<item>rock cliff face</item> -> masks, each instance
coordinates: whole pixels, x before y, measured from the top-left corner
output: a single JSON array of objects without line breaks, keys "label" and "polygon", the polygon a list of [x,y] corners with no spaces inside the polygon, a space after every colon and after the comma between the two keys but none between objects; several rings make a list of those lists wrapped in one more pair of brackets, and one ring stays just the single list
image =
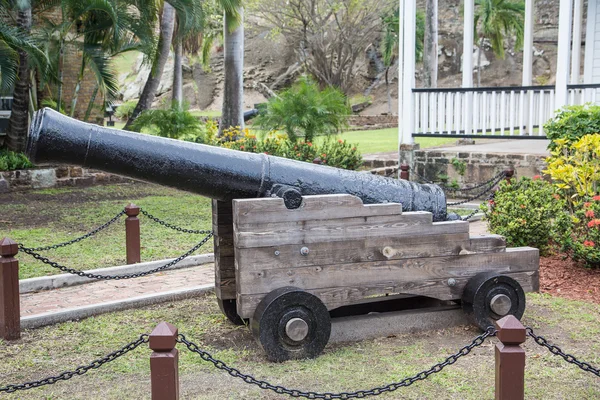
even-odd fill
[{"label": "rock cliff face", "polygon": [[[289,86],[302,70],[293,52],[282,39],[273,39],[269,32],[254,26],[249,22],[246,27],[245,70],[245,105],[248,109],[267,99],[255,87],[255,83],[262,83],[276,91]],[[463,33],[462,0],[439,0],[439,72],[438,87],[458,87],[462,82],[461,62],[463,55]],[[534,84],[553,84],[556,66],[559,0],[535,0],[534,58]],[[205,70],[199,65],[186,64],[184,72],[185,83],[184,94],[192,108],[200,109],[219,110],[222,102],[223,67],[222,48],[216,47],[213,53],[209,70]],[[489,43],[484,41],[482,57],[482,86],[508,86],[521,84],[522,50],[514,48],[514,38],[508,38],[505,59],[498,59],[494,54]],[[377,114],[387,112],[386,89],[383,81],[376,82],[377,71],[374,66],[378,60],[377,52],[367,50],[357,66],[355,83],[350,95],[364,94],[368,90],[373,99],[372,105],[364,110],[362,114]],[[127,85],[124,89],[124,101],[138,96],[149,72],[148,67],[141,66],[141,58],[130,73]],[[172,84],[173,61],[170,57],[160,86],[157,101],[165,97],[169,98]],[[392,109],[397,110],[397,70],[389,74],[392,79]],[[416,81],[417,87],[421,87],[422,65],[417,65]],[[479,48],[476,44],[471,55],[476,69]],[[418,10],[425,11],[425,0],[417,0]]]}]

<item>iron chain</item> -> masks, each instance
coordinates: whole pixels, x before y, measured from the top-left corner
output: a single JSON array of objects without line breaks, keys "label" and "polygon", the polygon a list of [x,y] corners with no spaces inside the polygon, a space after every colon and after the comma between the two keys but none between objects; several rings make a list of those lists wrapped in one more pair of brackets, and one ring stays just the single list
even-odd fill
[{"label": "iron chain", "polygon": [[104,357],[94,360],[90,364],[78,367],[72,371],[66,371],[56,376],[52,376],[36,381],[32,381],[19,384],[11,384],[0,388],[0,393],[12,393],[17,391],[35,388],[42,386],[54,384],[60,381],[68,380],[74,377],[83,375],[92,369],[97,369],[106,364],[111,362],[133,350],[145,343],[148,343],[150,337],[146,334],[142,334],[137,340],[129,343],[118,350],[111,353]]},{"label": "iron chain", "polygon": [[154,216],[143,209],[140,209],[140,213],[147,217],[153,221],[161,225],[179,232],[191,234],[210,234],[212,231],[204,230],[192,230],[183,228],[173,225]]},{"label": "iron chain", "polygon": [[584,371],[589,372],[599,377],[600,377],[600,368],[596,368],[586,362],[580,361],[576,358],[570,354],[563,352],[562,349],[555,345],[550,344],[543,336],[539,336],[534,333],[532,328],[526,327],[527,334],[539,345],[548,349],[552,354],[557,355],[563,358],[567,363],[573,364],[577,366]]},{"label": "iron chain", "polygon": [[41,251],[45,251],[65,247],[76,243],[84,240],[95,235],[105,229],[119,220],[125,214],[125,210],[121,210],[117,215],[107,222],[99,227],[88,233],[80,237],[71,240],[66,242],[61,243],[43,247],[33,248],[27,248],[20,246],[21,249],[25,249],[36,252]]},{"label": "iron chain", "polygon": [[167,269],[177,264],[192,254],[199,249],[213,237],[213,233],[211,231],[204,239],[188,251],[176,259],[169,262],[162,266],[149,271],[122,275],[101,275],[89,273],[61,265],[29,249],[19,246],[20,250],[45,264],[62,271],[68,273],[92,279],[103,280],[120,280],[137,278],[153,274]]},{"label": "iron chain", "polygon": [[502,171],[495,176],[486,181],[471,187],[458,188],[454,188],[440,183],[436,184],[435,182],[429,180],[418,174],[414,168],[411,168],[410,171],[415,175],[422,181],[429,184],[435,184],[441,187],[445,190],[455,192],[460,192],[458,191],[466,192],[475,190],[489,185],[493,183],[492,187],[497,184],[496,180],[503,180],[506,176],[506,171]]},{"label": "iron chain", "polygon": [[500,175],[493,183],[490,187],[485,190],[466,199],[458,202],[451,203],[447,203],[448,206],[456,206],[468,203],[474,200],[480,199],[482,197],[487,194],[492,192],[495,186],[501,182],[504,177]]},{"label": "iron chain", "polygon": [[475,338],[471,343],[460,349],[457,353],[446,358],[443,362],[436,364],[430,368],[411,377],[405,379],[399,382],[367,390],[362,390],[354,392],[330,393],[305,392],[303,391],[290,389],[264,381],[257,379],[250,375],[242,373],[237,369],[229,366],[222,361],[213,358],[211,354],[199,348],[195,343],[188,341],[184,335],[179,334],[177,341],[183,344],[191,351],[197,354],[204,360],[213,364],[215,368],[228,372],[232,376],[240,379],[249,384],[255,385],[264,390],[270,390],[276,393],[288,395],[292,397],[301,397],[311,399],[342,399],[363,398],[369,396],[375,396],[394,391],[400,388],[409,386],[416,382],[426,379],[431,375],[442,371],[446,366],[454,364],[458,359],[470,353],[474,348],[482,345],[488,337],[495,336],[496,331],[491,328],[489,330]]}]

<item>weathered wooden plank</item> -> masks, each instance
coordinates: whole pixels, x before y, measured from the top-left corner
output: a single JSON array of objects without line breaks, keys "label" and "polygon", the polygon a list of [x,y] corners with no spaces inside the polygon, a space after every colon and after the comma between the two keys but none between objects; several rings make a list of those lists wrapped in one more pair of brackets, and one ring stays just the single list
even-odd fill
[{"label": "weathered wooden plank", "polygon": [[283,199],[279,198],[244,199],[234,200],[234,220],[244,219],[244,223],[266,223],[292,221],[327,219],[364,216],[389,215],[402,214],[402,206],[397,203],[363,205],[360,198],[347,194],[333,194],[331,195],[304,196],[300,208],[293,210],[288,210],[285,206]]},{"label": "weathered wooden plank", "polygon": [[348,215],[344,217],[317,220],[313,219],[309,220],[266,222],[246,223],[243,218],[234,219],[234,226],[237,232],[247,232],[260,233],[283,230],[296,229],[312,229],[331,226],[335,227],[340,226],[371,225],[396,222],[428,224],[429,225],[433,222],[431,213],[422,211],[418,211],[400,214],[386,215],[382,216],[378,215],[370,216],[358,216]]},{"label": "weathered wooden plank", "polygon": [[437,256],[458,255],[463,249],[472,250],[468,233],[460,233],[456,234],[409,236],[370,238],[332,242],[328,241],[315,243],[308,245],[309,255],[302,255],[300,251],[304,244],[298,244],[252,248],[238,248],[236,255],[238,265],[242,265],[245,270],[258,270],[268,268],[279,268],[338,264],[375,261],[383,261],[406,258]]},{"label": "weathered wooden plank", "polygon": [[496,271],[500,273],[512,273],[539,270],[539,250],[526,247],[524,248],[512,248],[500,253],[472,254],[457,256],[429,257],[397,260],[301,267],[292,267],[272,269],[267,268],[252,270],[241,267],[236,272],[239,293],[244,294],[266,293],[283,286],[294,286],[305,289],[317,289],[331,287],[340,287],[375,286],[380,284],[397,286],[401,283],[427,282],[432,280],[441,279],[472,277],[478,273],[488,271]]},{"label": "weathered wooden plank", "polygon": [[212,204],[213,208],[213,230],[216,236],[214,240],[215,266],[215,291],[219,299],[235,299],[236,295],[235,290],[235,261],[234,257],[232,215],[232,205],[230,201],[226,202],[213,200]]},{"label": "weathered wooden plank", "polygon": [[475,236],[470,238],[470,245],[467,251],[478,253],[505,252],[506,250],[506,240],[503,236],[499,235],[483,235],[481,236]]},{"label": "weathered wooden plank", "polygon": [[238,230],[238,226],[234,225],[234,238],[236,248],[242,248],[276,246],[291,244],[306,244],[323,242],[380,237],[392,237],[404,235],[453,234],[468,232],[469,226],[467,221],[453,221],[432,223],[424,222],[422,214],[414,213],[405,213],[399,216],[351,218],[323,221],[322,225],[308,221],[304,224],[289,223],[288,227],[283,226],[275,230],[259,232],[260,228],[256,227],[249,231]]},{"label": "weathered wooden plank", "polygon": [[[396,285],[381,283],[370,286],[360,286],[336,287],[305,290],[320,298],[329,310],[350,304],[357,303],[368,297],[388,294],[410,292],[416,295],[422,295],[443,300],[459,300],[469,277],[456,278],[456,285],[452,287],[448,286],[446,279],[438,279],[425,282],[400,282]],[[237,306],[238,314],[243,318],[251,318],[256,307],[266,294],[237,294]],[[509,273],[505,274],[518,281],[526,292],[539,291],[539,271],[529,271],[527,272]]]}]

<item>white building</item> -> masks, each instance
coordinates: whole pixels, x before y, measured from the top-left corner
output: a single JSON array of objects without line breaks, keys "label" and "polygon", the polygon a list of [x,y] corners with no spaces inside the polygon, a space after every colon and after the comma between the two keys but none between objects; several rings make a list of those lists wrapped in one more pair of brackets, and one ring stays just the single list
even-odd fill
[{"label": "white building", "polygon": [[[534,12],[534,0],[526,0],[523,57],[523,78],[521,87],[473,88],[473,57],[463,57],[462,74],[462,88],[424,89],[415,89],[415,53],[416,7],[415,0],[400,0],[400,13],[401,29],[400,34],[399,123],[400,145],[412,145],[414,136],[435,136],[480,137],[484,135],[498,135],[529,139],[545,137],[543,125],[561,106],[600,101],[600,7],[599,0],[588,0],[586,28],[582,26],[584,0],[560,0],[556,86],[532,86]],[[474,41],[474,0],[464,0],[464,31],[463,54],[472,54]],[[586,30],[585,57],[583,80],[581,85],[580,66],[583,28]]]}]

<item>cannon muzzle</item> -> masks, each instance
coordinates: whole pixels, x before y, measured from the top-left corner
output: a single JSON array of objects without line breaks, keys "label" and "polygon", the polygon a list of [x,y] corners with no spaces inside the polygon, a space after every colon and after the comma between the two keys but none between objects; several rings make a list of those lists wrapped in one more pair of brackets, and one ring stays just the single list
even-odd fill
[{"label": "cannon muzzle", "polygon": [[359,197],[366,204],[393,202],[401,203],[404,211],[430,211],[435,221],[446,220],[446,197],[438,185],[423,185],[406,181],[387,178],[362,172],[356,172],[266,155],[236,151],[223,148],[112,129],[84,123],[62,115],[50,109],[44,109],[37,112],[34,117],[27,146],[27,155],[35,164],[52,163],[67,163],[105,171],[197,193],[218,200],[229,200],[237,198],[253,198],[293,193],[300,195],[335,194],[350,194]]}]

